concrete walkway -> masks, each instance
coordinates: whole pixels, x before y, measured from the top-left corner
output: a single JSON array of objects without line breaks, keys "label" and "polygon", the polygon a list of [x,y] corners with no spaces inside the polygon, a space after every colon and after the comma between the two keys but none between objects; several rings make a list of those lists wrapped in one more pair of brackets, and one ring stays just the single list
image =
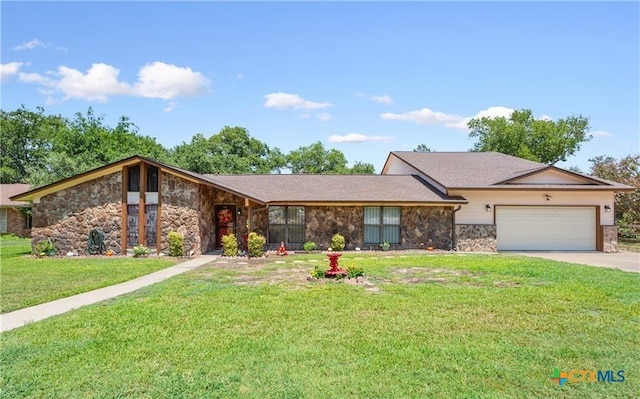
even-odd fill
[{"label": "concrete walkway", "polygon": [[640,253],[622,251],[615,253],[594,252],[508,252],[509,254],[529,256],[564,262],[574,263],[600,267],[613,268],[629,272],[633,272],[640,273]]},{"label": "concrete walkway", "polygon": [[197,258],[125,282],[65,298],[0,315],[0,332],[4,332],[57,315],[62,314],[77,308],[96,303],[135,291],[139,289],[159,282],[194,269],[213,261],[218,257],[211,255],[203,255]]}]

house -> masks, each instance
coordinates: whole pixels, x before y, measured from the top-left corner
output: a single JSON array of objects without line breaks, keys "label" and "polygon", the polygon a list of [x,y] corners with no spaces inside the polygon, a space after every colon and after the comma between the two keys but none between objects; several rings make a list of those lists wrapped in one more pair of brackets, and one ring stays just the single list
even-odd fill
[{"label": "house", "polygon": [[199,254],[220,248],[222,236],[234,232],[239,239],[252,230],[263,234],[272,248],[284,241],[288,248],[301,248],[306,241],[313,241],[323,248],[328,248],[332,234],[339,233],[345,237],[348,248],[377,249],[383,241],[396,248],[434,248],[480,251],[539,249],[561,249],[615,251],[617,235],[612,213],[614,192],[633,189],[630,187],[497,153],[431,153],[391,152],[381,175],[310,175],[306,174],[250,175],[201,175],[144,157],[135,156],[11,197],[15,200],[33,202],[33,244],[51,237],[61,252],[74,251],[84,254],[90,230],[99,229],[104,232],[106,248],[121,254],[137,245],[145,245],[160,253],[168,251],[168,232],[177,231],[184,235],[186,250]]},{"label": "house", "polygon": [[12,234],[21,237],[25,237],[30,235],[31,223],[31,216],[30,211],[31,207],[31,203],[24,201],[14,201],[9,198],[30,189],[28,184],[0,184],[0,234]]}]

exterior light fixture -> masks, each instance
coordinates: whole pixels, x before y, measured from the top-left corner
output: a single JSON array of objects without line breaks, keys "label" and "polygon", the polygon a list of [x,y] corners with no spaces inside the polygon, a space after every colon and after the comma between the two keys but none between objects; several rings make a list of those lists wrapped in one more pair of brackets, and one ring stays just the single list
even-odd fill
[{"label": "exterior light fixture", "polygon": [[492,208],[491,205],[487,204],[485,207],[486,211],[489,212],[493,209]]},{"label": "exterior light fixture", "polygon": [[611,207],[609,205],[605,205],[604,208],[605,212],[611,212]]},{"label": "exterior light fixture", "polygon": [[237,215],[240,216],[241,216],[242,212],[241,209],[238,209],[237,211]]},{"label": "exterior light fixture", "polygon": [[544,196],[547,201],[549,201],[551,198],[551,196],[547,194],[544,195]]}]

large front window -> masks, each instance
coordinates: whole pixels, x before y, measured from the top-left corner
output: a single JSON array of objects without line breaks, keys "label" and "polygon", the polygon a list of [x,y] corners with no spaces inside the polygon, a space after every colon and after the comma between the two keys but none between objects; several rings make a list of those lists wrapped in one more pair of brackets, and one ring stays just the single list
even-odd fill
[{"label": "large front window", "polygon": [[364,207],[364,242],[367,244],[377,244],[385,242],[392,244],[400,244],[400,207]]},{"label": "large front window", "polygon": [[304,243],[305,239],[305,208],[301,206],[271,206],[269,209],[269,243],[278,243],[282,242],[289,243]]}]

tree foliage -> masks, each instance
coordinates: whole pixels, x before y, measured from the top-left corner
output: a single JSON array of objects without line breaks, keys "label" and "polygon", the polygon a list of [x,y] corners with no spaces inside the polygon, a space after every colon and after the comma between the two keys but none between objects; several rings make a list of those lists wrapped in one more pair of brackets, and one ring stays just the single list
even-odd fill
[{"label": "tree foliage", "polygon": [[554,164],[559,161],[563,161],[580,149],[581,144],[590,140],[592,136],[588,135],[589,127],[589,119],[582,116],[572,116],[555,121],[544,119],[535,119],[529,109],[515,110],[508,119],[504,117],[491,118],[485,117],[472,119],[468,124],[470,130],[469,137],[478,139],[471,151],[495,151],[547,164]]},{"label": "tree foliage", "polygon": [[432,152],[431,148],[426,145],[427,144],[421,143],[412,151],[415,152]]},{"label": "tree foliage", "polygon": [[353,166],[350,168],[349,173],[354,174],[375,174],[375,169],[374,165],[370,163],[356,162],[355,162]]},{"label": "tree foliage", "polygon": [[292,173],[325,174],[343,174],[348,173],[347,160],[345,156],[341,151],[334,149],[325,149],[322,142],[318,141],[308,146],[303,146],[290,152],[287,156],[287,165]]},{"label": "tree foliage", "polygon": [[616,193],[615,202],[615,217],[623,224],[640,224],[640,154],[625,156],[619,160],[609,156],[599,156],[588,160],[591,162],[590,171],[591,175],[605,179],[614,181],[635,187],[635,191]]}]

